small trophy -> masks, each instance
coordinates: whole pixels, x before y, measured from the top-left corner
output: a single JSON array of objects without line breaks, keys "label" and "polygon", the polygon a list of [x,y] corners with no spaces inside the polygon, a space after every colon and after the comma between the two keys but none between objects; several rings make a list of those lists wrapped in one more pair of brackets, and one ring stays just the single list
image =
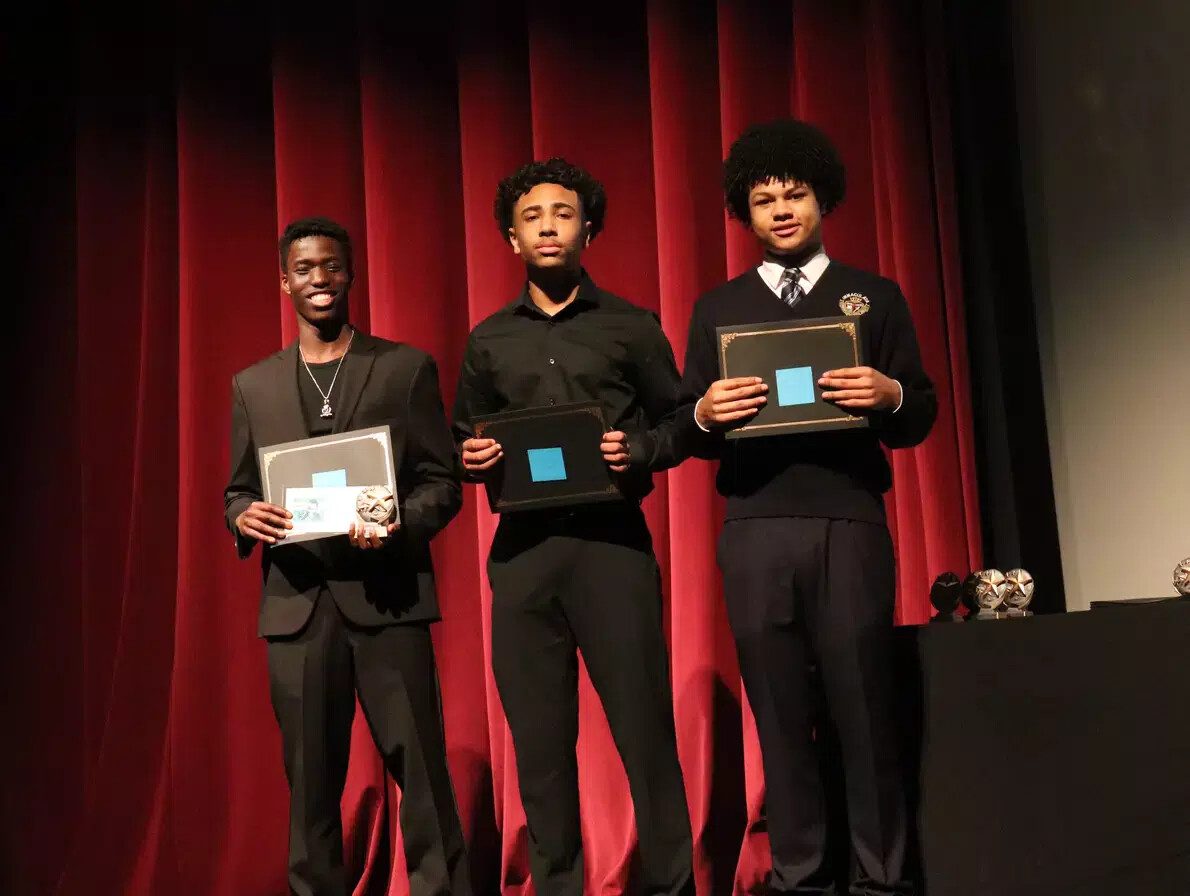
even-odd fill
[{"label": "small trophy", "polygon": [[936,578],[930,590],[930,602],[938,612],[931,618],[930,623],[962,622],[962,617],[956,612],[962,598],[962,583],[956,574],[952,572],[945,572]]},{"label": "small trophy", "polygon": [[364,533],[367,538],[376,535],[383,537],[387,534],[387,525],[393,518],[396,508],[395,498],[391,490],[385,486],[370,486],[361,490],[356,499],[355,507],[360,524],[364,526]]},{"label": "small trophy", "polygon": [[988,569],[972,573],[963,584],[963,601],[970,612],[968,618],[976,620],[987,620],[1004,618],[1006,614],[1000,612],[1007,590],[1007,579],[1000,570]]},{"label": "small trophy", "polygon": [[1186,558],[1179,563],[1175,569],[1173,575],[1173,583],[1176,591],[1183,596],[1190,597],[1190,558]]},{"label": "small trophy", "polygon": [[1003,604],[1007,617],[1020,617],[1034,615],[1027,608],[1033,598],[1034,592],[1034,580],[1029,572],[1021,568],[1017,568],[1008,571],[1005,575],[1006,583],[1006,591]]}]

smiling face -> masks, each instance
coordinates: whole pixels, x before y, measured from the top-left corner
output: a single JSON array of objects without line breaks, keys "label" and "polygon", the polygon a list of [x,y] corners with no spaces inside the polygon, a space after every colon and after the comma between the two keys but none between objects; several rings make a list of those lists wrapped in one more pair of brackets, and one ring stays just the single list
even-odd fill
[{"label": "smiling face", "polygon": [[353,279],[346,252],[337,240],[327,236],[314,235],[295,240],[290,245],[285,268],[281,276],[281,289],[290,296],[299,317],[317,328],[336,321],[346,321],[348,293]]},{"label": "smiling face", "polygon": [[580,199],[576,191],[551,183],[540,183],[517,199],[513,210],[512,225],[508,234],[513,250],[532,268],[578,271],[581,265],[581,254],[589,242],[590,225],[584,218]]},{"label": "smiling face", "polygon": [[781,181],[773,179],[755,186],[749,192],[748,202],[751,228],[768,252],[779,255],[803,256],[821,247],[822,213],[813,189],[800,181]]}]

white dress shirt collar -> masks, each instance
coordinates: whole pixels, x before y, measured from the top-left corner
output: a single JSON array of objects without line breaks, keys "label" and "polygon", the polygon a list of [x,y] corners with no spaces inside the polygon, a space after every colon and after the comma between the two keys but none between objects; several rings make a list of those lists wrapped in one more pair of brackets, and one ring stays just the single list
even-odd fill
[{"label": "white dress shirt collar", "polygon": [[[800,266],[801,276],[799,282],[804,293],[810,292],[831,262],[821,246],[815,254]],[[787,266],[780,260],[766,258],[759,266],[758,271],[763,280],[778,297],[780,296],[780,282]]]}]

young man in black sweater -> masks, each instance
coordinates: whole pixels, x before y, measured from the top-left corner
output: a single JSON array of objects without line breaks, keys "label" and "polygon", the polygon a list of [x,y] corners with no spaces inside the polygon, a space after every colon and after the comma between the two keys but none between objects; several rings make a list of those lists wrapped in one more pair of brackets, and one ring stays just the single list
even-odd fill
[{"label": "young man in black sweater", "polygon": [[[533,883],[541,896],[582,896],[584,887],[576,749],[578,728],[577,649],[581,652],[626,770],[635,809],[640,858],[637,893],[693,894],[691,830],[676,742],[658,570],[640,501],[653,487],[648,469],[624,470],[624,458],[610,444],[603,446],[606,461],[617,475],[623,500],[602,504],[504,514],[494,537],[487,566],[492,592],[492,662],[494,677],[514,741],[521,796],[527,818]],[[494,208],[501,234],[526,265],[526,283],[519,297],[477,325],[470,334],[456,395],[454,429],[465,471],[476,482],[496,473],[503,462],[502,447],[490,438],[475,438],[474,420],[479,415],[582,401],[599,401],[611,425],[641,436],[665,417],[677,401],[679,378],[672,351],[655,314],[599,288],[581,267],[581,254],[602,228],[606,199],[602,186],[584,171],[558,158],[526,165],[500,183]]]},{"label": "young man in black sweater", "polygon": [[[700,297],[692,314],[679,408],[663,428],[623,444],[633,461],[660,470],[691,454],[719,460],[717,488],[728,500],[717,554],[745,688],[757,722],[765,775],[767,819],[773,862],[770,886],[774,893],[833,893],[842,869],[831,868],[826,849],[827,820],[815,709],[822,698],[839,737],[853,856],[849,887],[852,894],[911,893],[904,869],[908,826],[902,773],[897,752],[890,656],[895,592],[894,555],[881,497],[892,481],[882,447],[913,447],[926,437],[938,413],[935,393],[922,365],[909,308],[896,282],[830,260],[822,247],[821,222],[844,197],[844,169],[826,135],[802,121],[785,120],[750,128],[733,144],[724,168],[728,213],[751,229],[765,249],[763,263]],[[766,401],[767,387],[756,378],[719,380],[715,328],[721,326],[840,315],[863,317],[866,357],[873,366],[828,371],[818,381],[825,399],[870,418],[870,428],[725,441],[724,432],[749,420]]]}]

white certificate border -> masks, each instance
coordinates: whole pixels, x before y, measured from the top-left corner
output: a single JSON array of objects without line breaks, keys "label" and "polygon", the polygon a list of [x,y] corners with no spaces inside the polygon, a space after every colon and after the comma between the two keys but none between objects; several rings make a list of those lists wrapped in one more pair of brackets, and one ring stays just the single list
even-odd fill
[{"label": "white certificate border", "polygon": [[396,486],[391,445],[388,430],[382,430],[365,433],[346,433],[340,438],[334,438],[312,444],[304,444],[262,453],[261,483],[265,501],[273,504],[271,485],[268,475],[269,468],[273,460],[281,455],[308,450],[315,450],[333,445],[338,445],[370,439],[377,441],[385,448],[384,457],[388,481],[384,484],[396,495]]}]

